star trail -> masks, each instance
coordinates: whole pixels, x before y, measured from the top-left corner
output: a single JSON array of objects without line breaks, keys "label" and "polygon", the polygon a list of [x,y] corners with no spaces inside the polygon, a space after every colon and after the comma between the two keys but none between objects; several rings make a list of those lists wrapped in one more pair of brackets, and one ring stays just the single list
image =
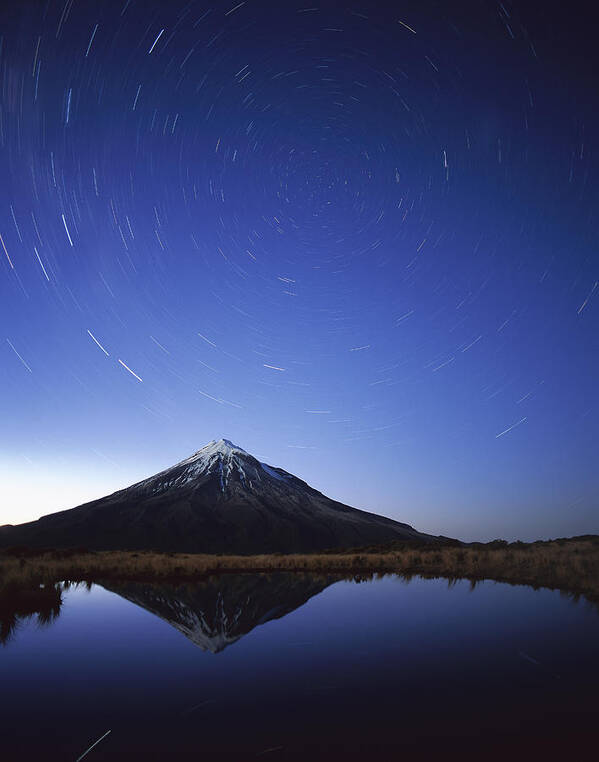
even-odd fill
[{"label": "star trail", "polygon": [[253,1],[223,3],[77,0],[38,2],[5,2],[0,13],[0,390],[0,470],[5,488],[0,523],[26,521],[126,486],[190,455],[211,439],[228,437],[248,451],[305,479],[331,497],[414,524],[422,530],[470,539],[519,538],[597,532],[599,388],[599,189],[596,141],[599,111],[593,73],[597,60],[588,7],[582,3],[575,14],[548,3],[430,2],[343,4]]}]

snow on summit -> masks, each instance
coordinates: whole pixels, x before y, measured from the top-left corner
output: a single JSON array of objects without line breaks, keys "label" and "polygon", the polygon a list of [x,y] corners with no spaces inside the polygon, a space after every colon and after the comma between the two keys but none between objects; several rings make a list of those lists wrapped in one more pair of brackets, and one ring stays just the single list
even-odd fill
[{"label": "snow on summit", "polygon": [[222,495],[235,482],[237,488],[252,492],[258,485],[274,481],[282,482],[293,477],[283,470],[275,468],[259,461],[242,448],[226,438],[211,441],[189,457],[169,468],[133,486],[135,488],[149,489],[154,495],[169,489],[195,485],[209,478],[217,478]]},{"label": "snow on summit", "polygon": [[201,457],[199,456],[209,457],[215,454],[231,455],[235,453],[249,454],[245,450],[227,439],[222,438],[220,439],[211,441],[203,447],[191,457]]},{"label": "snow on summit", "polygon": [[0,537],[0,543],[21,544],[39,543],[44,546],[61,547],[85,546],[95,549],[147,549],[174,552],[229,553],[310,552],[324,549],[360,547],[368,544],[387,543],[397,539],[429,539],[408,525],[345,505],[330,499],[287,471],[262,462],[229,440],[222,438],[210,442],[189,457],[151,477],[118,492],[69,510],[49,515],[31,524],[14,527]]}]

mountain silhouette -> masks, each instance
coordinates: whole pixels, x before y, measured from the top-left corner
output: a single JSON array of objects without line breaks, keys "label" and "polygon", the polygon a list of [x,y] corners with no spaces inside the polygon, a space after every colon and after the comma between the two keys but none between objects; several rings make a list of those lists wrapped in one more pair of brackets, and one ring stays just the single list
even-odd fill
[{"label": "mountain silhouette", "polygon": [[407,524],[350,507],[327,497],[290,473],[262,462],[228,440],[222,439],[210,443],[187,459],[126,489],[72,509],[45,516],[36,521],[14,526],[3,527],[0,533],[0,546],[21,545],[56,547],[84,547],[98,550],[121,549],[128,550],[147,549],[171,552],[194,552],[240,554],[310,552],[410,540],[430,541],[435,538],[418,532]]}]

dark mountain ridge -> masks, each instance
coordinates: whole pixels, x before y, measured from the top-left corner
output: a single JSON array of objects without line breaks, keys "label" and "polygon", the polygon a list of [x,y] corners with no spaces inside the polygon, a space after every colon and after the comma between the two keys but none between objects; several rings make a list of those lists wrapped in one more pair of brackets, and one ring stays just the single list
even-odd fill
[{"label": "dark mountain ridge", "polygon": [[433,536],[420,533],[410,526],[385,517],[359,510],[332,500],[288,472],[261,462],[228,440],[223,439],[211,442],[193,455],[170,468],[114,494],[74,508],[45,516],[34,522],[4,528],[0,534],[0,546],[23,545],[53,547],[85,547],[98,550],[132,550],[147,549],[171,552],[189,552],[242,554],[308,552],[386,543],[398,540],[433,541]]}]

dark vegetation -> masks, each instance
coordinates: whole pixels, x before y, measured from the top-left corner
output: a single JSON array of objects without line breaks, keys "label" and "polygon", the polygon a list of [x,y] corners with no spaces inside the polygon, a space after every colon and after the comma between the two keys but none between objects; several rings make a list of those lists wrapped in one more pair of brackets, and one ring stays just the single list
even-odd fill
[{"label": "dark vegetation", "polygon": [[5,644],[11,639],[21,622],[35,615],[39,626],[50,625],[59,614],[62,601],[62,590],[63,586],[59,583],[29,587],[12,583],[3,588],[0,594],[0,644]]}]

